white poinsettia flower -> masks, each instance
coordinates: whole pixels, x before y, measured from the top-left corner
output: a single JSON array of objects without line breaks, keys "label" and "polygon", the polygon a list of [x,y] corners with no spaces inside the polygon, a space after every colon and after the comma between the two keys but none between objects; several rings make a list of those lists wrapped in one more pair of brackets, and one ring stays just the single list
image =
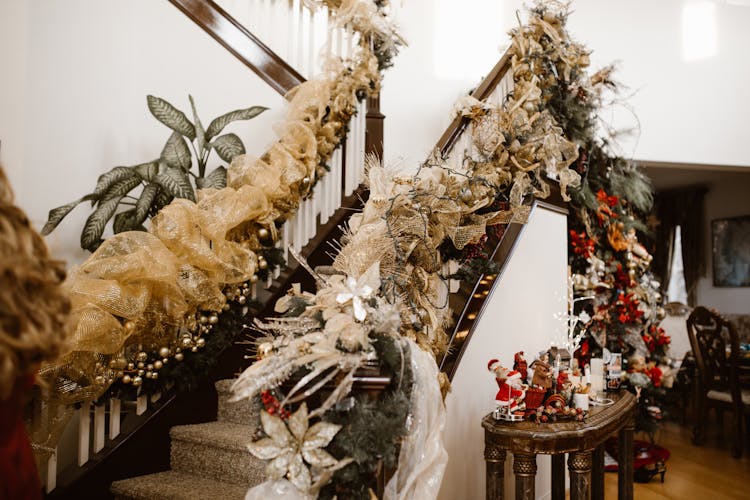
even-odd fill
[{"label": "white poinsettia flower", "polygon": [[309,427],[307,404],[303,402],[299,409],[290,416],[286,423],[280,418],[265,411],[261,411],[261,422],[263,430],[269,437],[249,444],[248,449],[255,457],[270,461],[265,470],[271,480],[277,480],[285,477],[301,491],[308,492],[313,485],[313,474],[307,464],[312,467],[315,475],[329,477],[330,473],[350,463],[351,459],[338,460],[324,449],[342,427],[328,422],[321,421]]},{"label": "white poinsettia flower", "polygon": [[379,262],[375,262],[367,271],[358,278],[348,277],[343,283],[344,290],[339,292],[336,296],[336,302],[342,306],[351,302],[355,318],[362,323],[366,319],[367,311],[364,304],[364,300],[371,298],[374,292],[379,289],[380,285]]},{"label": "white poinsettia flower", "polygon": [[583,322],[585,324],[589,323],[591,319],[591,317],[586,310],[583,310],[578,316],[579,321]]}]

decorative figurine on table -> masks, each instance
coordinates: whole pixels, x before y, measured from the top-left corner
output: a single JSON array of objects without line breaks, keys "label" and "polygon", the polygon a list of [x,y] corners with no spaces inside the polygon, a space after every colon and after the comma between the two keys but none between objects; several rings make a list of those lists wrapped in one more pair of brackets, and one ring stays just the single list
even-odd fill
[{"label": "decorative figurine on table", "polygon": [[525,387],[522,382],[521,374],[517,371],[503,367],[498,359],[493,359],[488,362],[488,370],[494,374],[499,388],[495,398],[498,408],[495,414],[498,419],[513,421],[523,420],[523,411],[525,407],[523,400],[525,396]]},{"label": "decorative figurine on table", "polygon": [[538,386],[548,391],[552,385],[552,371],[549,362],[549,356],[547,352],[544,352],[540,354],[539,358],[532,363],[531,368],[534,370],[532,380],[532,386]]},{"label": "decorative figurine on table", "polygon": [[513,369],[519,372],[521,376],[522,381],[526,382],[528,379],[528,365],[524,357],[524,351],[520,351],[514,354],[514,360]]}]

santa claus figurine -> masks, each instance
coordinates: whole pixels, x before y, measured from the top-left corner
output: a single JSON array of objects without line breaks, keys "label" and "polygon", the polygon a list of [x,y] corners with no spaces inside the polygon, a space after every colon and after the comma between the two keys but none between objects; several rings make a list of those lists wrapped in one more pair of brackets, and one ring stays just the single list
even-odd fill
[{"label": "santa claus figurine", "polygon": [[525,410],[525,403],[522,402],[525,397],[525,387],[522,382],[521,374],[517,371],[503,367],[498,359],[493,359],[488,362],[488,370],[494,374],[499,388],[495,398],[497,405],[502,408],[507,408],[510,413]]}]

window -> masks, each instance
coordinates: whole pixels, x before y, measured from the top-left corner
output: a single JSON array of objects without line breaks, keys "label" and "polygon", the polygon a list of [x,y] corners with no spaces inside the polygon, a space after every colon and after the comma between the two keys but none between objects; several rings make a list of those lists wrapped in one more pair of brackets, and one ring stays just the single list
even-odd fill
[{"label": "window", "polygon": [[679,302],[687,305],[687,292],[685,282],[681,243],[681,230],[680,226],[676,226],[673,246],[671,268],[670,278],[667,290],[667,302]]}]

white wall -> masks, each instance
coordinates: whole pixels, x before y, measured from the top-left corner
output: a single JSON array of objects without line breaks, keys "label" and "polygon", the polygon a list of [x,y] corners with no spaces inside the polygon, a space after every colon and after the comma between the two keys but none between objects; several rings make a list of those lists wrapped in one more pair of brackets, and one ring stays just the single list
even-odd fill
[{"label": "white wall", "polygon": [[[163,97],[191,116],[187,94],[192,93],[204,124],[225,111],[261,104],[271,109],[253,120],[229,127],[245,141],[248,152],[260,154],[273,139],[272,125],[283,119],[284,100],[178,10],[165,0],[3,0],[0,14],[0,50],[4,67],[8,60],[14,71],[0,81],[0,138],[3,142],[3,162],[12,180],[19,202],[38,228],[45,222],[49,210],[91,191],[99,174],[117,165],[130,165],[157,158],[170,131],[151,116],[146,105],[147,93]],[[75,263],[87,255],[79,249],[80,230],[90,211],[79,206],[47,240],[56,256]],[[215,157],[209,168],[217,166],[221,160]]]},{"label": "white wall", "polygon": [[[28,33],[27,5],[21,0],[2,0],[0,4],[0,62],[3,68],[0,83],[0,165],[21,165],[24,157],[25,104],[28,43]],[[15,186],[22,180],[23,170],[19,169],[13,172],[8,172],[11,181]]]},{"label": "white wall", "polygon": [[[623,152],[643,160],[750,166],[750,141],[745,140],[750,132],[745,115],[750,108],[750,65],[746,64],[750,37],[750,6],[747,0],[574,0],[568,27],[575,38],[593,50],[592,60],[595,68],[619,60],[619,81],[637,93],[629,100],[640,121],[642,132],[636,148],[633,141],[624,145]],[[522,6],[522,0],[410,0],[401,2],[400,24],[410,46],[402,51],[385,77],[382,105],[386,117],[385,128],[386,158],[405,158],[405,164],[423,161],[449,122],[449,112],[454,101],[477,84],[499,58],[499,47],[508,44],[507,30],[516,24],[515,11]],[[620,111],[614,117],[617,127],[634,124],[628,112]],[[690,60],[713,47],[715,54]],[[691,27],[683,42],[684,26]],[[716,35],[713,46],[711,32]]]},{"label": "white wall", "polygon": [[713,287],[711,220],[715,219],[750,215],[750,176],[738,173],[722,175],[719,180],[710,184],[708,192],[705,197],[705,219],[704,224],[706,264],[706,276],[699,281],[697,295],[697,304],[715,308],[724,313],[737,313],[750,314],[750,287]]},{"label": "white wall", "polygon": [[[452,389],[446,400],[448,418],[446,428],[445,443],[449,458],[439,497],[444,500],[485,498],[485,469],[483,460],[484,434],[480,420],[493,409],[497,387],[493,377],[487,370],[487,362],[494,357],[510,367],[515,352],[523,350],[531,362],[533,354],[548,348],[560,323],[554,317],[555,313],[562,312],[567,282],[567,220],[565,215],[544,208],[536,207],[522,233],[503,274],[497,279],[452,382]],[[550,459],[539,455],[536,488],[537,499],[550,495]],[[512,458],[509,454],[506,464],[506,498],[513,498]]]}]

